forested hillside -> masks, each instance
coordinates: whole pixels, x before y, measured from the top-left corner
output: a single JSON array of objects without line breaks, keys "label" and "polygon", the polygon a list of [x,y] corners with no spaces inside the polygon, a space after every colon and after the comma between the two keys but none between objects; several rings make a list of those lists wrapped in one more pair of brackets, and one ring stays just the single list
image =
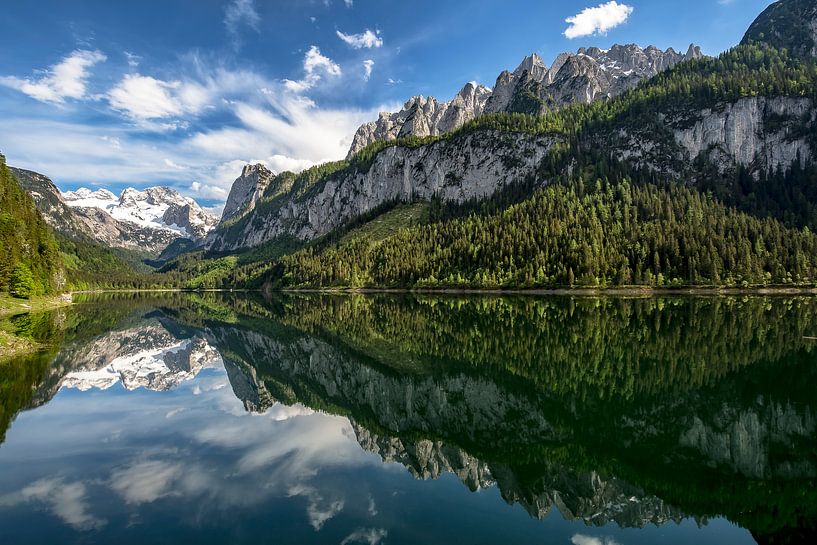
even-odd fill
[{"label": "forested hillside", "polygon": [[[408,228],[384,240],[361,239],[341,244],[317,245],[283,258],[270,272],[271,287],[415,287],[514,288],[632,285],[663,286],[699,285],[722,286],[814,284],[817,280],[817,236],[817,171],[809,157],[797,157],[787,169],[717,165],[703,156],[693,163],[681,164],[670,154],[655,154],[649,163],[622,159],[614,151],[622,134],[632,130],[647,135],[656,148],[676,146],[661,124],[665,116],[754,96],[817,98],[817,63],[762,44],[738,46],[719,57],[683,63],[611,101],[571,106],[540,116],[505,114],[482,116],[446,138],[458,138],[462,133],[491,130],[558,135],[564,139],[529,179],[502,190],[489,199],[459,204],[436,202],[427,225]],[[788,138],[806,138],[814,150],[817,137],[808,119],[765,119],[772,131],[784,127]],[[366,168],[380,150],[392,145],[419,146],[436,139],[376,143],[358,154],[348,168]]]},{"label": "forested hillside", "polygon": [[5,157],[0,154],[0,291],[26,298],[32,296],[56,292],[64,287],[62,264],[58,245],[53,235],[36,208],[32,199],[20,186],[5,163]]}]

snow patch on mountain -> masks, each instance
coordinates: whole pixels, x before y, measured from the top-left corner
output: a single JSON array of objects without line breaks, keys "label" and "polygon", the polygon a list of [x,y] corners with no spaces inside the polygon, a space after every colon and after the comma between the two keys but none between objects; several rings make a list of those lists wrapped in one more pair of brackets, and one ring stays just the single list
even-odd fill
[{"label": "snow patch on mountain", "polygon": [[81,188],[75,191],[62,192],[62,197],[67,205],[76,208],[94,208],[102,210],[118,221],[130,223],[145,228],[172,231],[183,237],[200,241],[218,222],[218,218],[202,208],[193,199],[183,196],[176,191],[166,187],[152,187],[142,191],[132,188],[125,189],[118,198],[111,192],[105,189],[93,191],[87,188]]}]

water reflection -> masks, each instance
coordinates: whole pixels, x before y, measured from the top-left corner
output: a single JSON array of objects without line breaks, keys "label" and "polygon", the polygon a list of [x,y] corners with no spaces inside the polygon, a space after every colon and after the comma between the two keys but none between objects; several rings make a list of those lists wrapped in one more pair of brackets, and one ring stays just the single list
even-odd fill
[{"label": "water reflection", "polygon": [[795,542],[811,535],[817,517],[814,378],[816,346],[806,338],[817,330],[817,302],[807,298],[548,299],[479,297],[287,296],[271,298],[178,295],[94,301],[42,319],[53,325],[39,328],[55,347],[48,353],[1,367],[4,422],[23,409],[40,407],[20,414],[0,451],[0,539],[32,543],[56,538],[156,542],[162,534],[205,542],[245,542],[273,530],[285,542],[383,543],[424,541],[596,543],[703,542]]}]

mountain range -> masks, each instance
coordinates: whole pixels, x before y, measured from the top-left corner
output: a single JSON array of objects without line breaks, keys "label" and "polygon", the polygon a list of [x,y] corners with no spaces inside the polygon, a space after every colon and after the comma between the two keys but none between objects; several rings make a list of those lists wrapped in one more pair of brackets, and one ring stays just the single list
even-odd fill
[{"label": "mountain range", "polygon": [[15,177],[34,199],[45,220],[59,233],[72,238],[83,237],[110,247],[143,252],[157,256],[177,239],[189,239],[195,242],[201,241],[218,222],[217,217],[203,209],[191,198],[180,195],[176,190],[165,187],[152,187],[141,191],[131,188],[123,190],[119,197],[105,189],[91,190],[84,188],[62,193],[46,175],[23,169],[12,168]]},{"label": "mountain range", "polygon": [[[807,284],[817,281],[817,132],[817,1],[779,0],[758,16],[738,45],[716,57],[707,57],[693,44],[684,52],[628,44],[560,54],[548,67],[538,54],[530,54],[513,70],[500,73],[492,89],[470,82],[448,103],[415,95],[398,112],[386,113],[356,130],[347,158],[301,171],[275,173],[262,164],[246,165],[233,184],[220,220],[169,188],[127,189],[118,197],[105,190],[60,193],[45,175],[12,169],[56,233],[109,247],[140,251],[165,263],[159,274],[139,284],[199,287],[465,287],[478,288],[635,285],[649,286]],[[599,208],[617,211],[598,220]]]},{"label": "mountain range", "polygon": [[634,87],[642,80],[653,76],[684,61],[702,58],[700,47],[690,45],[686,54],[681,54],[670,48],[663,52],[652,45],[643,49],[635,44],[613,45],[610,49],[582,48],[576,53],[563,53],[558,56],[549,69],[538,54],[534,53],[524,59],[513,72],[503,71],[497,78],[493,89],[470,82],[449,102],[439,102],[433,97],[414,96],[397,113],[381,113],[377,121],[364,124],[356,132],[347,159],[351,159],[357,152],[377,141],[387,141],[409,136],[439,136],[460,128],[468,122],[484,114],[503,112],[539,114],[572,103],[590,103],[596,100],[612,98]]}]

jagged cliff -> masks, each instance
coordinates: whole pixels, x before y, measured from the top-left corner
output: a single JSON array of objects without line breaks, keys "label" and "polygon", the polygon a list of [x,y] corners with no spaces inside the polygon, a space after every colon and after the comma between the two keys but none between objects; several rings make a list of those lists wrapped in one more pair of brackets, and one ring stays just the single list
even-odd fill
[{"label": "jagged cliff", "polygon": [[641,489],[616,478],[603,476],[597,472],[577,473],[557,464],[546,464],[538,468],[541,476],[533,481],[526,481],[515,468],[503,463],[488,463],[481,461],[462,450],[438,440],[422,439],[413,441],[378,435],[352,420],[352,427],[358,442],[362,448],[378,455],[386,463],[403,464],[416,479],[436,479],[446,473],[452,473],[472,491],[496,486],[508,504],[519,504],[534,518],[544,520],[555,508],[565,520],[580,520],[590,526],[603,526],[613,522],[624,528],[642,528],[650,524],[659,526],[671,521],[679,523],[685,518],[685,514],[656,497],[647,494]]},{"label": "jagged cliff", "polygon": [[302,196],[282,196],[271,206],[247,214],[248,220],[213,232],[207,242],[210,250],[227,251],[258,245],[284,235],[310,240],[336,229],[351,219],[374,209],[384,203],[397,200],[428,199],[437,194],[446,200],[463,201],[471,198],[489,196],[499,188],[532,175],[554,142],[552,137],[532,137],[519,134],[497,132],[489,134],[483,132],[416,148],[391,147],[378,154],[367,170],[345,170],[324,180]]},{"label": "jagged cliff", "polygon": [[461,127],[469,121],[481,115],[491,94],[490,88],[469,82],[450,102],[440,102],[433,97],[416,96],[407,101],[399,112],[392,113],[382,112],[377,121],[366,123],[356,131],[347,158],[351,158],[357,152],[374,142],[384,140],[388,141],[407,136],[435,136],[447,133]]},{"label": "jagged cliff", "polygon": [[513,72],[503,71],[498,77],[492,90],[474,83],[468,83],[450,102],[440,102],[434,97],[413,96],[398,113],[381,113],[377,121],[365,124],[356,131],[347,159],[365,147],[377,141],[388,141],[407,136],[437,136],[456,130],[484,113],[507,112],[538,113],[574,102],[588,103],[600,99],[614,97],[635,86],[642,80],[657,74],[685,60],[690,60],[702,57],[700,48],[691,44],[686,54],[678,53],[671,48],[663,52],[652,45],[644,49],[635,44],[613,46],[608,50],[593,48],[580,48],[577,53],[561,53],[549,69],[536,52],[525,58]]},{"label": "jagged cliff", "polygon": [[[274,206],[248,213],[248,221],[212,233],[208,240],[209,247],[219,252],[260,245],[281,236],[293,236],[303,240],[310,240],[328,233],[349,221],[387,202],[398,200],[427,199],[435,195],[451,201],[462,202],[471,198],[489,196],[508,184],[536,176],[542,161],[559,137],[485,131],[478,131],[414,148],[392,146],[379,153],[368,170],[347,169],[325,180],[301,197],[280,197]],[[697,159],[706,160],[723,173],[740,165],[756,174],[780,168],[784,170],[798,160],[803,164],[815,158],[811,135],[807,128],[817,122],[817,110],[811,99],[790,97],[751,97],[702,109],[668,108],[643,128],[625,127],[612,131],[607,130],[588,135],[589,139],[621,160],[662,173],[669,179],[688,180],[698,175],[692,168]]]},{"label": "jagged cliff", "polygon": [[243,168],[241,175],[234,181],[227,199],[221,218],[222,222],[229,220],[236,216],[250,212],[266,190],[275,175],[263,165],[259,164],[247,165]]}]

